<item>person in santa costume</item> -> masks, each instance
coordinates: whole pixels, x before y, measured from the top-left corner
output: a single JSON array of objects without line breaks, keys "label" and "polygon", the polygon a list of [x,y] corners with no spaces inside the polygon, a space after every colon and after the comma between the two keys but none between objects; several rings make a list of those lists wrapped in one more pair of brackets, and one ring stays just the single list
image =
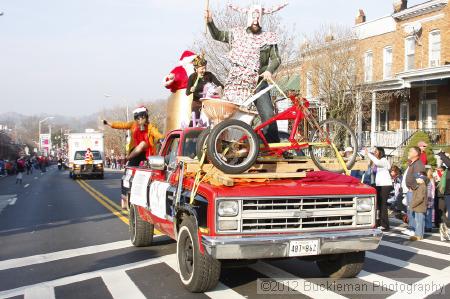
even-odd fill
[{"label": "person in santa costume", "polygon": [[194,73],[194,67],[192,63],[197,56],[194,52],[186,50],[181,55],[178,66],[171,70],[169,74],[164,79],[164,86],[172,92],[168,99],[167,108],[167,116],[165,128],[166,133],[175,129],[179,129],[183,127],[187,127],[189,125],[191,117],[191,113],[192,95],[188,96],[186,93],[186,89],[188,85],[189,76]]},{"label": "person in santa costume", "polygon": [[148,116],[148,111],[146,107],[142,106],[133,111],[134,121],[128,122],[115,121],[110,123],[104,119],[103,124],[107,125],[114,129],[127,130],[131,130],[131,137],[126,158],[129,166],[139,166],[141,161],[145,161],[148,157],[156,154],[156,142],[163,137],[156,127],[149,123]]},{"label": "person in santa costume", "polygon": [[[264,15],[271,14],[283,8],[288,3],[268,9],[256,4],[246,8],[230,5],[232,9],[247,14],[247,22],[245,27],[237,28],[233,28],[228,31],[222,31],[217,28],[213,21],[212,14],[208,9],[206,12],[206,19],[209,30],[213,39],[230,44],[231,49],[228,56],[231,63],[231,67],[225,85],[224,94],[224,98],[238,105],[240,105],[251,96],[268,86],[267,81],[272,79],[272,75],[277,69],[281,63],[281,59],[279,53],[277,44],[279,39],[275,32],[269,32],[262,29]],[[262,121],[263,123],[274,116],[274,107],[269,93],[265,93],[254,102]],[[269,143],[276,143],[280,142],[277,125],[274,121],[264,132],[265,137]]]}]

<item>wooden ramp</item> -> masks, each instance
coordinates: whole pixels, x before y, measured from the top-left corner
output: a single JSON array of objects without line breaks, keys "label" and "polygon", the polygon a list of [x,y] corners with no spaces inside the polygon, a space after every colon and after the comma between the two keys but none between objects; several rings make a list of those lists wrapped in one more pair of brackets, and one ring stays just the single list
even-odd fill
[{"label": "wooden ramp", "polygon": [[[312,160],[308,158],[292,159],[287,160],[278,158],[265,158],[257,161],[257,163],[244,173],[233,175],[223,173],[211,164],[203,164],[201,171],[207,176],[207,180],[213,184],[219,185],[232,186],[238,182],[263,182],[268,180],[283,179],[296,179],[306,177],[306,173],[310,171],[317,171],[318,169],[315,165]],[[185,162],[185,174],[190,175],[195,174],[199,169],[200,165],[198,160],[187,157],[179,157],[178,160]],[[365,171],[368,167],[368,160],[361,160],[356,162],[352,170],[360,170]]]}]

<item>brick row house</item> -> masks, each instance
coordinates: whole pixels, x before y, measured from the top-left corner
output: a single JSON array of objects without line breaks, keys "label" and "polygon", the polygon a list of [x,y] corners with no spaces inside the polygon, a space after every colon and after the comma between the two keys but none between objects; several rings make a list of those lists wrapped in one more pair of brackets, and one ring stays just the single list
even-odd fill
[{"label": "brick row house", "polygon": [[[450,9],[447,0],[433,0],[409,7],[406,0],[395,0],[391,14],[375,20],[367,21],[364,11],[360,10],[353,28],[359,50],[362,67],[361,85],[365,86],[365,92],[369,93],[370,105],[370,117],[360,121],[358,127],[361,143],[366,146],[381,146],[396,149],[416,131],[421,130],[428,132],[433,143],[440,145],[450,145]],[[317,89],[312,87],[311,73],[306,62],[301,62],[301,95],[320,101],[320,96],[314,94]]]}]

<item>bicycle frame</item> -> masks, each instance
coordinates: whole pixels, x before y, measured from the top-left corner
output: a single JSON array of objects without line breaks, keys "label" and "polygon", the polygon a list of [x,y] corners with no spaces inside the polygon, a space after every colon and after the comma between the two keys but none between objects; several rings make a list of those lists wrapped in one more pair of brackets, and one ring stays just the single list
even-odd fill
[{"label": "bicycle frame", "polygon": [[[331,147],[336,154],[339,163],[343,168],[345,173],[349,174],[346,164],[338,149],[329,137],[329,133],[323,130],[315,118],[311,114],[308,108],[308,102],[305,98],[299,99],[294,96],[288,97],[280,88],[276,83],[270,80],[270,85],[245,101],[243,106],[248,106],[262,94],[270,91],[274,86],[282,94],[284,98],[291,100],[293,105],[286,110],[276,115],[254,128],[255,133],[259,136],[263,143],[260,147],[260,154],[280,156],[285,152],[291,150],[301,150],[311,146],[322,147]],[[293,128],[290,133],[289,138],[287,143],[268,143],[263,133],[263,129],[267,127],[278,120],[284,120],[293,121]],[[299,133],[299,128],[300,122],[305,118],[310,126],[319,132],[322,142],[313,142],[305,141],[299,143],[295,138]]]}]

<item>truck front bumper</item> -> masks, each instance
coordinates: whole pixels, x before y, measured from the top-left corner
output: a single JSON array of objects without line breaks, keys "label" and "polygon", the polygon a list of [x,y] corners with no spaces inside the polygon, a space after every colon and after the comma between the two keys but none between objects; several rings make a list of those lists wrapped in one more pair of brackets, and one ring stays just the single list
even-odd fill
[{"label": "truck front bumper", "polygon": [[378,247],[382,237],[382,231],[379,229],[360,229],[360,230],[308,233],[293,235],[281,235],[247,236],[240,237],[230,236],[218,236],[214,237],[206,236],[202,236],[202,243],[207,251],[213,258],[220,259],[253,259],[276,258],[289,257],[289,244],[291,241],[312,240],[319,240],[320,248],[319,255],[332,254],[370,250],[374,250]]}]

